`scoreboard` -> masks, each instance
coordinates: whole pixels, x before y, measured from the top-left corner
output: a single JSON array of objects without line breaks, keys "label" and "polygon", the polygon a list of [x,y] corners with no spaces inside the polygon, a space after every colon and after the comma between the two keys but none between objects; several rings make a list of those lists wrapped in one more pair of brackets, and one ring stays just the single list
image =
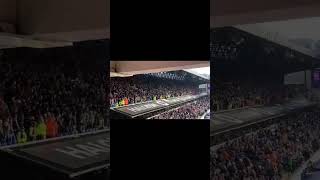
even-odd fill
[{"label": "scoreboard", "polygon": [[200,84],[199,87],[200,89],[205,88],[207,88],[207,84]]},{"label": "scoreboard", "polygon": [[205,92],[209,93],[210,91],[210,83],[206,83],[208,84],[201,84],[199,85],[199,89],[204,89]]}]

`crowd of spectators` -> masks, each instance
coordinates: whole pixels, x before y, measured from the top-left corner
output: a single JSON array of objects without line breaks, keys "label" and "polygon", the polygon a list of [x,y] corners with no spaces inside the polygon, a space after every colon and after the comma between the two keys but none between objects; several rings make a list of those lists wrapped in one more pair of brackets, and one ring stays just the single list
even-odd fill
[{"label": "crowd of spectators", "polygon": [[295,86],[288,86],[271,84],[259,85],[251,85],[254,83],[232,82],[227,82],[229,83],[223,82],[225,83],[215,83],[214,91],[213,96],[213,110],[216,111],[224,110],[241,108],[250,106],[263,105],[273,104],[277,103],[281,103],[290,98],[295,97],[302,94],[303,90],[303,87]]},{"label": "crowd of spectators", "polygon": [[218,58],[225,59],[232,59],[236,57],[238,55],[239,51],[235,42],[226,43],[220,44],[222,43],[214,42],[210,41],[210,58],[215,59],[220,59]]},{"label": "crowd of spectators", "polygon": [[[110,90],[109,95],[110,103],[110,107],[114,107],[120,105],[126,105],[136,103],[143,102],[151,100],[187,95],[198,94],[199,92],[198,84],[194,84],[189,81],[183,80],[168,79],[149,75],[136,75],[129,77],[114,77],[110,78]],[[120,102],[124,100],[125,104]]]},{"label": "crowd of spectators", "polygon": [[297,168],[304,162],[308,160],[313,153],[319,149],[320,123],[320,116],[319,109],[310,111],[306,111],[297,116],[286,117],[281,121],[252,133],[244,135],[236,139],[230,140],[211,150],[211,166],[210,174],[211,180],[274,180],[280,180],[284,174],[293,172]]},{"label": "crowd of spectators", "polygon": [[210,109],[210,104],[208,95],[199,99],[179,107],[172,110],[167,111],[158,115],[153,117],[152,119],[198,119],[202,116]]},{"label": "crowd of spectators", "polygon": [[106,112],[105,103],[106,97],[104,81],[106,77],[103,72],[89,70],[87,71],[81,70],[90,68],[80,63],[66,63],[62,62],[53,64],[45,61],[38,63],[19,62],[19,61],[10,62],[2,60],[0,62],[0,146],[8,145],[49,138],[86,132],[105,128],[109,124],[106,117]]}]

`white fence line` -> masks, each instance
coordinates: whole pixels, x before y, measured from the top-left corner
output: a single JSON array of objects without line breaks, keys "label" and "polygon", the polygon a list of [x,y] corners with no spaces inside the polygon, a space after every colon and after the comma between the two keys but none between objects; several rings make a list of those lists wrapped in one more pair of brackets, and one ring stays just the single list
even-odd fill
[{"label": "white fence line", "polygon": [[81,136],[90,135],[99,133],[104,132],[108,132],[111,130],[108,128],[104,129],[90,132],[75,134],[71,135],[63,136],[52,138],[41,140],[31,141],[26,143],[18,144],[9,145],[5,146],[1,146],[0,149],[1,150],[3,150],[23,146],[35,144],[46,142],[48,142],[58,140],[74,138],[77,138]]}]

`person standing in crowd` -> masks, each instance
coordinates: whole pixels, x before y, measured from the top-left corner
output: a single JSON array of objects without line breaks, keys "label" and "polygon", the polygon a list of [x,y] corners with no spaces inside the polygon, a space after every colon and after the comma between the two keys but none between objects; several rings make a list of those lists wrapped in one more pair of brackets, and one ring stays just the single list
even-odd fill
[{"label": "person standing in crowd", "polygon": [[49,113],[49,116],[47,117],[46,124],[47,129],[46,130],[47,138],[53,138],[58,136],[58,124],[55,118]]},{"label": "person standing in crowd", "polygon": [[41,140],[46,139],[46,123],[45,125],[44,120],[39,118],[39,119],[36,124],[35,131],[36,140]]},{"label": "person standing in crowd", "polygon": [[17,136],[17,142],[20,144],[28,142],[27,141],[27,135],[24,128],[22,128],[22,129],[18,131]]},{"label": "person standing in crowd", "polygon": [[4,125],[5,130],[4,132],[5,136],[4,134],[6,145],[9,145],[16,144],[17,140],[16,142],[16,138],[12,128],[12,126],[9,121],[9,120],[5,122]]},{"label": "person standing in crowd", "polygon": [[35,141],[36,139],[36,135],[37,137],[36,132],[36,123],[34,120],[32,122],[31,120],[31,124],[29,128],[28,137],[28,141]]}]

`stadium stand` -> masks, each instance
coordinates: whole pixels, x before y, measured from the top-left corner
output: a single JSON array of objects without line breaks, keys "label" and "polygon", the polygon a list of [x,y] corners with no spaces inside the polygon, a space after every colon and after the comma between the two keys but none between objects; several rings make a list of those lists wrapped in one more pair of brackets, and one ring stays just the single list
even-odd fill
[{"label": "stadium stand", "polygon": [[[159,99],[193,94],[197,94],[198,90],[197,84],[193,84],[182,80],[162,78],[162,77],[153,76],[146,74],[148,75],[136,75],[132,77],[120,78],[115,77],[111,78],[110,87],[110,106],[113,107],[118,106],[124,104],[126,105],[136,103],[143,102],[155,99]],[[124,103],[121,101],[124,100]]]},{"label": "stadium stand", "polygon": [[[110,78],[110,89],[109,96],[110,100],[109,103],[112,113],[124,114],[130,118],[165,119],[198,119],[205,115],[210,108],[210,100],[208,96],[208,88],[199,88],[199,84],[208,83],[208,80],[199,77],[183,71],[169,71],[171,72],[166,72],[134,75],[130,77],[114,77]],[[112,116],[119,118],[121,117],[115,114]]]},{"label": "stadium stand", "polygon": [[255,131],[241,131],[241,136],[233,140],[229,140],[217,147],[211,149],[211,180],[230,179],[257,179],[266,180],[281,179],[285,172],[292,172],[297,168],[305,161],[307,161],[312,154],[319,149],[319,132],[318,130],[320,126],[319,110],[317,107],[316,109],[308,110],[289,116],[282,117],[281,119],[257,128]]},{"label": "stadium stand", "polygon": [[269,82],[264,82],[263,84],[255,82],[236,81],[224,82],[220,82],[216,81],[215,86],[215,92],[213,95],[214,100],[213,103],[213,110],[216,111],[235,109],[253,106],[262,105],[267,105],[279,103],[282,103],[290,99],[306,95],[305,94],[305,89],[304,85],[300,85],[286,86],[282,84],[278,84]]},{"label": "stadium stand", "polygon": [[0,146],[4,146],[19,143],[25,143],[31,141],[93,131],[106,128],[108,125],[106,114],[105,101],[106,97],[104,80],[106,80],[106,75],[101,71],[90,71],[94,65],[89,63],[78,62],[73,60],[66,61],[54,59],[35,61],[30,62],[25,59],[15,60],[3,57],[0,61]]},{"label": "stadium stand", "polygon": [[198,99],[192,102],[179,107],[172,110],[167,111],[151,118],[152,119],[199,119],[199,117],[205,114],[210,108],[209,98],[210,97],[206,96],[205,97]]},{"label": "stadium stand", "polygon": [[[320,147],[319,134],[318,130],[320,123],[319,109],[311,95],[311,88],[308,82],[307,70],[312,69],[318,60],[312,57],[238,29],[234,27],[214,28],[211,35],[211,60],[215,62],[215,74],[212,104],[214,115],[210,125],[211,137],[211,180],[243,179],[248,180],[281,180],[301,167]],[[302,81],[286,84],[285,78],[287,74],[295,73],[300,71],[303,76]]]}]

